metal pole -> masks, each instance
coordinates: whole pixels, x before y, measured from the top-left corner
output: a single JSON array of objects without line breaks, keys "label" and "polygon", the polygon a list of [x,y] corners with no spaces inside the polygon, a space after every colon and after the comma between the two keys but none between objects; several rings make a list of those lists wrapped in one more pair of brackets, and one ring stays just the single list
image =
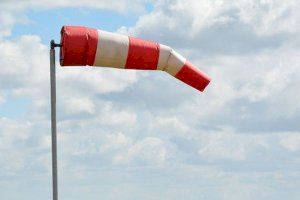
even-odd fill
[{"label": "metal pole", "polygon": [[54,43],[54,40],[51,40],[50,59],[50,74],[51,94],[51,126],[52,146],[52,182],[53,196],[53,200],[58,200],[58,195],[57,166],[57,136],[56,115],[56,85],[55,64],[55,51],[54,47],[59,46]]}]

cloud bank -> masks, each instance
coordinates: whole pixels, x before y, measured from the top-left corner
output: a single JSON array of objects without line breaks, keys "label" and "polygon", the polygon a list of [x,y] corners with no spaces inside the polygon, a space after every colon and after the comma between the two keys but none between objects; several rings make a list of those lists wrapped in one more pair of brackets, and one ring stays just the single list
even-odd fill
[{"label": "cloud bank", "polygon": [[[18,6],[12,7],[17,1],[5,1],[0,5],[5,8],[0,13],[0,28],[0,66],[0,107],[16,107],[16,101],[22,103],[21,110],[11,109],[12,115],[5,113],[0,117],[1,175],[0,183],[6,196],[15,199],[19,197],[11,192],[23,184],[17,182],[28,174],[32,176],[30,183],[46,186],[49,180],[41,177],[50,176],[49,71],[48,46],[42,43],[39,35],[21,35],[16,38],[10,37],[14,24],[25,22],[16,17],[29,8],[44,10],[71,7],[115,10],[121,12],[141,10],[138,21],[131,27],[120,27],[118,32],[159,41],[175,48],[214,78],[205,93],[201,94],[162,73],[154,73],[93,68],[57,68],[58,104],[59,159],[63,194],[66,199],[83,197],[95,200],[95,195],[104,194],[103,199],[131,199],[135,198],[152,199],[257,199],[297,199],[299,186],[300,124],[300,100],[299,87],[300,83],[299,8],[297,1],[242,1],[201,0],[175,1],[161,0],[152,3],[152,10],[145,12],[147,2],[112,1],[108,3],[103,1],[59,1],[55,2],[41,1],[18,1]],[[44,191],[41,187],[25,189],[22,194],[29,199],[31,190]]]}]

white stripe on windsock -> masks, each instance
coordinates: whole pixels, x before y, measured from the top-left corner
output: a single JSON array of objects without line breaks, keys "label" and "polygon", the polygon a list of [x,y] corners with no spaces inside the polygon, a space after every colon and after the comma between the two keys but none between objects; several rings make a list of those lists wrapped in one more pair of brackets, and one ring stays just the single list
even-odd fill
[{"label": "white stripe on windsock", "polygon": [[167,61],[167,64],[165,69],[163,70],[165,71],[171,75],[174,76],[179,72],[186,62],[186,58],[185,58],[176,52],[175,50],[171,49],[170,51],[170,55]]},{"label": "white stripe on windsock", "polygon": [[122,35],[114,33],[106,32],[107,31],[98,30],[98,42],[96,54],[94,64],[94,66],[103,66],[107,67],[124,68],[125,66],[128,54],[129,44],[129,37],[127,36]]},{"label": "white stripe on windsock", "polygon": [[170,75],[175,76],[185,64],[186,60],[184,57],[179,54],[174,50],[168,46],[160,44],[160,48],[159,57],[158,63],[157,70],[160,70],[168,72]]},{"label": "white stripe on windsock", "polygon": [[159,58],[157,66],[157,70],[162,70],[162,71],[166,68],[168,60],[170,56],[171,52],[171,48],[168,46],[161,44],[160,43],[160,47]]}]

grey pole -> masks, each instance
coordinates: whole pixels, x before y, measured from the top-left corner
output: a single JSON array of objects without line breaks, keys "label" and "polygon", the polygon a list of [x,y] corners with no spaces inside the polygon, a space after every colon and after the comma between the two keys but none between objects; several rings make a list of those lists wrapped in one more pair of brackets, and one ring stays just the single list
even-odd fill
[{"label": "grey pole", "polygon": [[59,44],[55,44],[54,40],[51,40],[50,45],[51,46],[50,51],[50,75],[51,95],[51,129],[52,149],[52,182],[53,196],[53,200],[58,200],[58,189],[57,170],[57,136],[56,115],[56,85],[55,64],[55,47],[60,47],[60,45]]}]

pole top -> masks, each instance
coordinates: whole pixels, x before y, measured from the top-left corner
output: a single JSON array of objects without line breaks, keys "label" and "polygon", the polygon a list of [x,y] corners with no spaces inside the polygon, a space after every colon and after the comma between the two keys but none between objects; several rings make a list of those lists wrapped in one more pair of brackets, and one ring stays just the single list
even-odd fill
[{"label": "pole top", "polygon": [[55,43],[56,42],[52,39],[50,42],[51,49],[54,49],[56,47],[61,47],[61,44]]}]

